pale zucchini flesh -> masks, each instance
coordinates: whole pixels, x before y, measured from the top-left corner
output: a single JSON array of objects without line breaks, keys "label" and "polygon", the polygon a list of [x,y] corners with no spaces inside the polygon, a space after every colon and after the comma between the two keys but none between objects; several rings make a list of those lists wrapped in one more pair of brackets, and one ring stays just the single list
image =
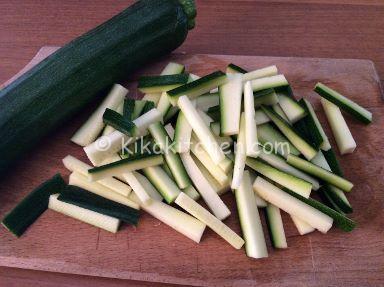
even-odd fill
[{"label": "pale zucchini flesh", "polygon": [[309,160],[310,160],[316,155],[317,151],[308,143],[303,139],[300,136],[289,124],[272,110],[266,107],[262,106],[263,111],[267,114],[279,129],[297,149]]},{"label": "pale zucchini flesh", "polygon": [[192,131],[192,127],[191,126],[182,112],[179,112],[179,113],[176,124],[175,130],[175,134],[173,139],[174,141],[174,147],[176,152],[179,153],[184,153],[189,151],[190,149]]},{"label": "pale zucchini flesh", "polygon": [[310,194],[312,188],[312,184],[295,176],[282,171],[262,162],[261,160],[250,158],[246,158],[246,165],[254,170],[258,173],[283,186],[307,198]]},{"label": "pale zucchini flesh", "polygon": [[69,178],[69,184],[77,186],[110,200],[117,202],[136,209],[139,209],[139,205],[125,197],[102,185],[97,182],[90,182],[87,177],[77,172],[72,172]]},{"label": "pale zucchini flesh", "polygon": [[142,185],[146,192],[151,198],[152,199],[158,201],[163,201],[163,198],[159,192],[151,183],[146,177],[141,174],[137,172],[133,172],[134,175],[141,185]]},{"label": "pale zucchini flesh", "polygon": [[153,167],[148,167],[143,169],[144,174],[152,184],[160,193],[165,200],[170,204],[174,202],[174,201],[180,193],[181,191],[177,185],[167,174],[160,166],[155,166]]},{"label": "pale zucchini flesh", "polygon": [[[101,137],[97,140],[83,148],[87,156],[92,163],[97,166],[107,158],[112,156],[121,150],[127,145],[137,140],[137,137],[130,137],[118,131],[115,131],[110,134],[106,136]],[[157,121],[161,121],[162,117],[161,113],[157,109],[153,109],[134,120],[133,121],[137,128],[140,134],[136,136],[143,136],[147,134],[147,129],[149,125]]]},{"label": "pale zucchini flesh", "polygon": [[196,107],[197,108],[205,112],[209,109],[209,108],[214,107],[219,105],[219,93],[209,93],[204,95],[203,95],[195,99]]},{"label": "pale zucchini flesh", "polygon": [[286,94],[278,93],[279,103],[280,106],[291,123],[294,123],[306,116],[306,112],[304,108],[294,99]]},{"label": "pale zucchini flesh", "polygon": [[206,225],[200,221],[189,215],[165,203],[158,201],[153,200],[148,204],[145,205],[140,203],[139,199],[132,192],[131,199],[139,203],[142,209],[160,221],[197,243],[199,243],[205,229]]},{"label": "pale zucchini flesh", "polygon": [[235,148],[235,154],[234,167],[232,180],[231,185],[231,189],[235,189],[239,188],[240,184],[241,184],[245,166],[246,162],[246,144],[245,123],[245,116],[242,112],[240,124],[240,129]]},{"label": "pale zucchini flesh", "polygon": [[268,257],[268,253],[263,230],[260,217],[256,203],[252,186],[251,180],[248,171],[245,171],[239,188],[235,190],[235,195],[241,228],[245,242],[245,248],[247,256],[254,258],[259,258]]},{"label": "pale zucchini flesh", "polygon": [[304,235],[312,232],[316,229],[301,219],[295,216],[291,216],[293,215],[290,216],[292,220],[300,235]]},{"label": "pale zucchini flesh", "polygon": [[[68,155],[62,161],[65,167],[72,172],[78,172],[82,174],[83,175],[88,177],[88,170],[92,168],[91,166],[83,162],[72,156]],[[132,190],[129,185],[125,184],[122,182],[112,177],[108,178],[103,178],[97,182],[124,196],[128,196]]]},{"label": "pale zucchini flesh", "polygon": [[258,138],[260,142],[263,146],[263,150],[267,152],[274,152],[286,158],[290,153],[295,155],[299,155],[300,151],[296,147],[292,145],[289,141],[280,131],[273,127],[270,123],[266,123],[258,126]]},{"label": "pale zucchini flesh", "polygon": [[270,122],[270,119],[261,109],[257,109],[255,112],[255,120],[257,125],[259,125]]},{"label": "pale zucchini flesh", "polygon": [[333,173],[314,164],[298,157],[293,155],[289,155],[287,159],[288,164],[289,164],[309,174],[317,177],[345,191],[349,192],[353,188],[353,184],[347,180]]},{"label": "pale zucchini flesh", "polygon": [[295,216],[303,220],[321,232],[326,233],[331,228],[333,223],[333,219],[329,216],[321,212],[315,208],[307,204],[285,192],[270,183],[259,176],[254,182],[253,187],[256,191],[263,199],[272,204],[283,210],[291,215]]},{"label": "pale zucchini flesh", "polygon": [[251,81],[251,85],[254,92],[271,88],[280,87],[289,85],[289,84],[284,75],[275,75],[273,76],[256,79]]},{"label": "pale zucchini flesh", "polygon": [[253,71],[247,72],[242,74],[242,79],[244,83],[247,81],[249,81],[261,78],[269,77],[277,75],[278,71],[277,67],[274,65],[272,66],[270,66],[259,69]]},{"label": "pale zucchini flesh", "polygon": [[221,118],[220,122],[221,134],[226,136],[230,135],[234,135],[239,133],[240,123],[241,105],[242,101],[242,92],[243,88],[241,75],[235,74],[229,77],[229,82],[225,84],[220,86],[219,89],[220,116]]},{"label": "pale zucchini flesh", "polygon": [[213,213],[219,220],[223,220],[228,217],[231,213],[227,206],[226,206],[222,200],[218,195],[213,189],[196,164],[191,156],[187,153],[181,154],[181,158],[186,169],[188,174],[190,177],[194,185],[210,209]]},{"label": "pale zucchini flesh", "polygon": [[266,208],[267,219],[272,241],[274,247],[277,248],[283,249],[288,247],[282,220],[280,209],[275,206],[271,204],[268,204]]},{"label": "pale zucchini flesh", "polygon": [[122,159],[122,160],[105,165],[92,168],[88,170],[89,175],[88,176],[91,181],[96,181],[118,175],[121,175],[125,173],[145,168],[146,167],[154,166],[162,164],[164,160],[162,154],[138,154],[140,155],[130,157],[126,159]]},{"label": "pale zucchini flesh", "polygon": [[175,203],[209,227],[236,249],[240,249],[244,244],[244,240],[231,229],[221,221],[218,219],[207,210],[185,194],[184,193],[180,193],[175,202]]},{"label": "pale zucchini flesh", "polygon": [[246,139],[245,143],[246,155],[250,157],[257,157],[260,152],[260,148],[257,136],[257,129],[255,117],[254,99],[251,85],[249,81],[247,81],[244,86],[244,105],[245,127],[245,137]]},{"label": "pale zucchini flesh", "polygon": [[71,139],[71,141],[81,146],[86,146],[92,143],[102,131],[104,127],[103,118],[103,114],[106,108],[115,109],[122,103],[124,99],[128,92],[128,90],[119,84],[115,84],[112,89],[108,95],[100,105],[83,125],[73,136]]},{"label": "pale zucchini flesh", "polygon": [[78,220],[94,226],[113,233],[117,232],[120,224],[120,220],[110,216],[98,213],[94,211],[90,210],[68,203],[57,200],[59,194],[55,194],[50,196],[49,201],[49,209],[53,210],[57,212],[68,216]]},{"label": "pale zucchini flesh", "polygon": [[178,105],[180,109],[183,113],[189,123],[207,152],[215,163],[218,164],[226,158],[223,152],[220,148],[214,136],[197,111],[189,99],[185,96],[181,96],[178,101]]},{"label": "pale zucchini flesh", "polygon": [[347,124],[340,110],[337,106],[323,98],[322,97],[321,103],[325,112],[328,122],[330,126],[341,155],[345,154],[352,153],[355,149],[357,145]]}]

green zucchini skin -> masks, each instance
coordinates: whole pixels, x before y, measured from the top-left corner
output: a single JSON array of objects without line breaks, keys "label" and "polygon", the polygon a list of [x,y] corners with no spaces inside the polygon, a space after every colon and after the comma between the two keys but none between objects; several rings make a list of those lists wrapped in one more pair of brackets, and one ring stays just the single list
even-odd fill
[{"label": "green zucchini skin", "polygon": [[9,85],[0,91],[0,155],[0,175],[4,174],[10,164],[19,158],[43,137],[54,130],[95,98],[96,95],[110,88],[112,84],[123,80],[127,75],[151,61],[170,52],[182,44],[188,34],[188,18],[180,3],[175,0],[142,0],[137,2],[109,20],[66,45],[47,58]]},{"label": "green zucchini skin", "polygon": [[140,215],[138,210],[129,207],[119,203],[109,200],[85,190],[79,187],[71,185],[68,185],[59,196],[58,200],[78,206],[87,209],[106,215],[117,218],[125,222],[133,225],[137,225]]},{"label": "green zucchini skin", "polygon": [[17,206],[4,217],[2,224],[5,227],[16,236],[19,237],[26,231],[29,226],[33,224],[44,211],[47,210],[50,195],[61,192],[65,189],[66,185],[60,174],[56,174],[50,179],[43,183],[26,196]]}]

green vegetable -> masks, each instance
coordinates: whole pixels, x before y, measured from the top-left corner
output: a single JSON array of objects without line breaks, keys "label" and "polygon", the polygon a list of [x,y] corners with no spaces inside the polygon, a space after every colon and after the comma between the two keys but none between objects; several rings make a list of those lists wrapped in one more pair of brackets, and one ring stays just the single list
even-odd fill
[{"label": "green vegetable", "polygon": [[90,210],[119,219],[125,222],[133,225],[137,225],[139,218],[139,211],[122,204],[112,201],[85,190],[79,187],[71,185],[68,185],[60,195],[59,194],[58,200],[68,203]]},{"label": "green vegetable", "polygon": [[345,97],[336,91],[332,89],[321,83],[317,83],[314,89],[320,96],[326,99],[345,111],[357,119],[366,124],[372,123],[372,113],[367,110],[356,103]]},{"label": "green vegetable", "polygon": [[228,65],[225,73],[239,73],[244,74],[248,72],[244,69],[232,63],[228,64]]},{"label": "green vegetable", "polygon": [[2,222],[2,225],[16,236],[19,237],[24,233],[29,226],[33,224],[44,211],[47,210],[50,195],[62,192],[66,185],[60,174],[57,174],[39,186],[35,189],[29,194],[11,211],[5,216]]},{"label": "green vegetable", "polygon": [[39,141],[44,136],[55,129],[70,118],[84,106],[94,100],[96,95],[110,88],[112,84],[125,78],[129,74],[149,62],[170,52],[182,44],[188,34],[188,21],[192,22],[191,12],[194,5],[192,0],[183,0],[183,6],[174,0],[142,0],[136,2],[116,16],[66,45],[34,67],[12,83],[0,91],[0,105],[2,109],[0,116],[0,155],[0,174],[9,169],[9,165]]},{"label": "green vegetable", "polygon": [[141,92],[146,93],[158,93],[170,90],[175,88],[188,82],[189,74],[175,74],[173,75],[148,76],[143,76],[139,78],[138,83],[138,88]]},{"label": "green vegetable", "polygon": [[130,98],[128,98],[124,100],[123,113],[124,118],[130,121],[131,121],[135,118],[133,118],[133,114],[135,107],[135,100]]},{"label": "green vegetable", "polygon": [[136,126],[133,122],[128,120],[123,116],[116,112],[112,110],[107,108],[104,113],[103,115],[103,119],[104,123],[127,135],[131,136],[135,135],[136,131]]}]

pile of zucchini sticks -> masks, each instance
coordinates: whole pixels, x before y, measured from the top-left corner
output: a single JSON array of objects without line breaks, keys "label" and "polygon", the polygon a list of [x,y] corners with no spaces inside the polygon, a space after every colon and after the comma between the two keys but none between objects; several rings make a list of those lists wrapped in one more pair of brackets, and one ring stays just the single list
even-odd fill
[{"label": "pile of zucchini sticks", "polygon": [[[352,207],[345,195],[353,189],[353,184],[345,178],[329,140],[310,102],[304,98],[297,100],[286,77],[279,73],[275,65],[249,72],[233,64],[228,65],[225,73],[217,71],[201,77],[186,72],[183,65],[171,62],[163,70],[160,75],[139,77],[138,90],[144,94],[142,101],[127,97],[129,91],[117,83],[100,105],[72,138],[72,142],[84,148],[90,164],[69,155],[63,159],[64,166],[71,172],[68,185],[59,174],[45,182],[26,197],[3,219],[2,224],[18,237],[48,208],[110,232],[117,232],[122,222],[137,226],[139,219],[139,208],[199,244],[207,225],[234,248],[241,249],[244,245],[247,256],[254,258],[268,257],[267,246],[260,217],[260,210],[264,208],[273,248],[288,248],[281,211],[288,213],[300,234],[304,235],[317,230],[326,234],[333,224],[345,231],[351,231],[356,223],[345,215],[352,212]],[[354,152],[356,144],[341,111],[347,112],[366,125],[373,120],[370,112],[326,85],[318,82],[313,89],[318,95],[341,155]],[[225,224],[225,219],[231,216],[231,212],[220,196],[230,191],[236,201],[242,235],[237,234]],[[311,198],[312,191],[321,201]]]}]

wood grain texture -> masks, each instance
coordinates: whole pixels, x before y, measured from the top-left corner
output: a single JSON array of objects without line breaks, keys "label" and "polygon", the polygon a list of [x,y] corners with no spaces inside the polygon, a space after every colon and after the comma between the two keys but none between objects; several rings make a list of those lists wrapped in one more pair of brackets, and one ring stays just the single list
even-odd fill
[{"label": "wood grain texture", "polygon": [[[197,0],[198,12],[197,25],[179,51],[194,53],[232,54],[243,55],[290,56],[336,58],[358,58],[374,60],[382,80],[384,77],[384,34],[382,30],[384,26],[384,5],[382,0],[308,0],[304,1],[292,0],[269,1],[239,0]],[[53,0],[16,0],[10,1],[0,0],[0,10],[3,14],[0,18],[0,82],[5,81],[21,69],[34,55],[42,45],[62,45],[104,21],[131,4],[134,0],[84,0],[80,1],[70,0],[63,1]]]},{"label": "wood grain texture", "polygon": [[[347,177],[355,183],[354,191],[348,196],[355,210],[353,217],[360,225],[351,233],[344,233],[334,228],[326,235],[315,233],[300,237],[287,215],[283,214],[289,249],[282,251],[273,251],[269,243],[270,258],[255,261],[246,257],[243,251],[235,250],[210,230],[204,234],[201,244],[197,245],[145,213],[137,228],[124,226],[120,232],[114,235],[50,211],[46,212],[23,237],[17,240],[4,229],[0,229],[0,265],[4,266],[56,272],[165,283],[186,284],[197,286],[297,286],[298,281],[304,286],[377,286],[384,281],[384,250],[382,217],[384,213],[383,183],[376,179],[384,177],[384,156],[381,151],[381,137],[384,120],[384,107],[380,96],[379,79],[371,62],[362,60],[338,60],[324,59],[174,54],[131,76],[128,80],[133,81],[139,74],[157,74],[169,59],[186,64],[187,70],[198,75],[203,75],[213,70],[224,69],[229,61],[251,69],[277,63],[279,69],[291,82],[297,97],[305,97],[313,103],[323,124],[325,120],[317,95],[312,91],[315,82],[321,81],[339,90],[371,110],[374,116],[374,123],[366,127],[349,118],[348,123],[358,144],[356,152],[341,159]],[[82,149],[70,143],[69,138],[91,111],[91,106],[84,113],[53,134],[23,160],[0,186],[0,217],[36,185],[57,172],[68,175],[60,161],[68,153],[86,160]],[[223,198],[232,211],[232,215],[226,222],[235,232],[240,232],[233,194],[227,194]],[[141,96],[135,92],[135,83],[130,83],[131,96]],[[328,127],[325,123],[326,132],[330,134]]]}]

